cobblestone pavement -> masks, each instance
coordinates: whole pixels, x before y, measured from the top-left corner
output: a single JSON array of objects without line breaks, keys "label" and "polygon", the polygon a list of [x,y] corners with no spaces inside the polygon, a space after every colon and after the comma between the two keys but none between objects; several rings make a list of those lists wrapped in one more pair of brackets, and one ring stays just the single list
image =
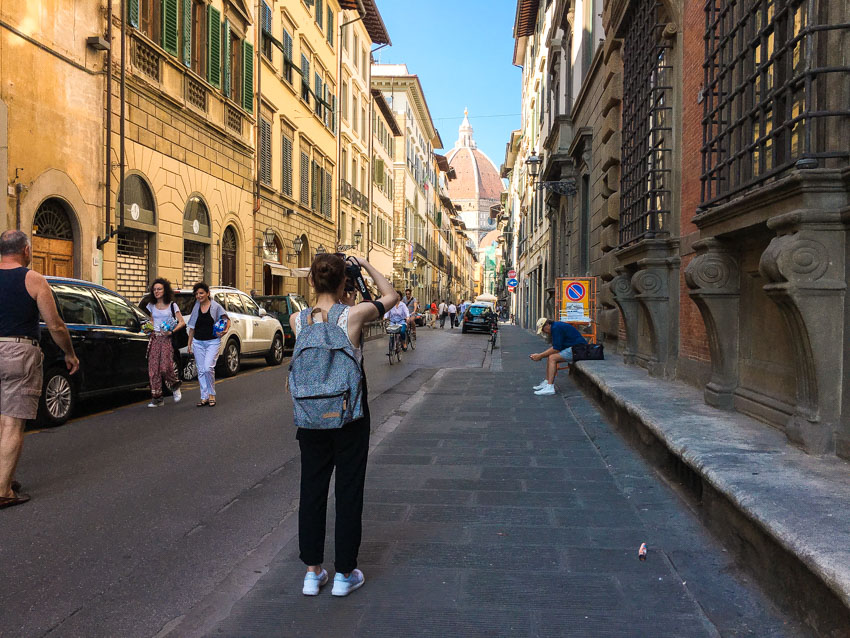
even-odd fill
[{"label": "cobblestone pavement", "polygon": [[[502,329],[501,371],[458,369],[441,371],[432,378],[423,399],[370,455],[360,566],[367,578],[364,587],[343,600],[330,595],[330,585],[315,599],[300,595],[304,567],[298,559],[297,538],[291,538],[250,592],[234,605],[229,616],[209,633],[215,636],[426,636],[441,637],[562,636],[605,637],[800,636],[806,633],[772,606],[702,527],[683,499],[630,450],[566,376],[559,379],[560,395],[536,398],[529,389],[542,378],[542,365],[529,361],[527,353],[543,349],[540,339],[514,327]],[[648,560],[639,562],[637,552],[642,541],[648,543]],[[330,524],[326,557],[332,567],[332,528]]]}]

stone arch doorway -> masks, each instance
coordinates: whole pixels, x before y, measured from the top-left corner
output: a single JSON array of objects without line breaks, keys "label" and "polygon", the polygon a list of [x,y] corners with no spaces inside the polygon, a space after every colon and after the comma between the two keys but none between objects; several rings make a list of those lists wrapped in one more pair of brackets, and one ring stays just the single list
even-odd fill
[{"label": "stone arch doorway", "polygon": [[[301,235],[302,245],[301,251],[298,256],[298,268],[308,268],[311,266],[312,252],[309,241],[306,235]],[[308,298],[310,291],[309,281],[307,277],[298,277],[298,294],[306,298]]]},{"label": "stone arch doorway", "polygon": [[236,277],[237,271],[238,242],[236,232],[232,226],[228,226],[225,230],[222,236],[221,253],[221,284],[225,286],[237,287]]},{"label": "stone arch doorway", "polygon": [[[125,178],[124,211],[123,228],[117,232],[116,261],[116,291],[129,299],[136,300],[144,296],[155,271],[155,258],[156,250],[150,248],[156,245],[156,207],[153,193],[146,180],[138,174],[130,174]],[[116,205],[116,218],[119,212]]]},{"label": "stone arch doorway", "polygon": [[188,199],[184,214],[183,231],[184,242],[183,249],[183,287],[190,287],[201,281],[209,281],[209,253],[211,241],[211,231],[209,214],[206,204],[199,196],[193,196]]},{"label": "stone arch doorway", "polygon": [[72,219],[73,212],[65,202],[58,198],[47,198],[39,207],[34,216],[32,232],[32,265],[33,269],[45,275],[65,277],[74,277],[74,237]]},{"label": "stone arch doorway", "polygon": [[263,255],[264,259],[263,274],[263,294],[268,295],[278,295],[283,294],[283,268],[282,264],[283,248],[279,238],[276,235],[272,243],[263,245]]}]

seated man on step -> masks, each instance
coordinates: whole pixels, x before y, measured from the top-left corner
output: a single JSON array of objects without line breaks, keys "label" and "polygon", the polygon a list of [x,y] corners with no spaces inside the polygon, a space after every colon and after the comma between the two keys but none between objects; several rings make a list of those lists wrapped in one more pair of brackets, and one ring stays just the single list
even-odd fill
[{"label": "seated man on step", "polygon": [[537,361],[547,358],[547,369],[546,378],[534,388],[536,395],[555,395],[555,390],[554,380],[557,372],[557,365],[561,362],[571,363],[573,359],[572,352],[572,346],[588,342],[575,327],[565,322],[553,321],[543,317],[537,320],[537,334],[551,334],[552,346],[543,352],[529,355],[532,360]]}]

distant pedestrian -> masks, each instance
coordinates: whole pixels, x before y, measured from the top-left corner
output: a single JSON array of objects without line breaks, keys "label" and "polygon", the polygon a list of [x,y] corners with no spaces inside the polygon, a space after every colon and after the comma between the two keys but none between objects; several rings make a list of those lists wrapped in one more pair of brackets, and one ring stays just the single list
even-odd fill
[{"label": "distant pedestrian", "polygon": [[163,376],[167,386],[171,390],[175,403],[182,399],[181,382],[176,375],[172,335],[186,326],[179,308],[175,302],[172,286],[167,279],[157,278],[152,283],[145,301],[145,309],[152,318],[150,340],[147,351],[149,375],[152,399],[147,407],[152,408],[163,406],[162,385]]},{"label": "distant pedestrian", "polygon": [[[328,572],[323,568],[328,492],[332,473],[336,474],[335,576],[332,595],[345,596],[363,585],[365,579],[357,564],[362,532],[363,497],[371,426],[365,375],[362,365],[362,326],[384,315],[386,309],[397,304],[399,297],[384,276],[365,260],[354,258],[375,282],[382,296],[376,301],[357,304],[351,307],[341,302],[351,300],[345,294],[345,261],[336,254],[320,254],[315,257],[309,273],[309,281],[317,296],[316,305],[291,316],[290,325],[296,337],[290,376],[290,389],[296,399],[296,422],[304,421],[296,435],[301,453],[301,479],[298,523],[300,558],[307,565],[302,594],[316,596],[329,579]],[[338,337],[333,324],[343,331],[347,351],[360,368],[362,382],[361,417],[345,422],[342,412],[356,408],[356,392],[334,412],[320,409],[316,415],[299,412],[301,402],[326,401],[327,383],[347,378],[351,370],[341,357],[333,361],[344,361],[339,369],[301,369],[300,358],[319,351],[319,338],[332,339]],[[338,420],[331,425],[313,425],[313,418]],[[299,339],[307,339],[312,347],[299,354]],[[333,325],[318,333],[311,329],[322,323]],[[303,386],[312,377],[313,388]]]},{"label": "distant pedestrian", "polygon": [[430,305],[429,320],[431,329],[435,328],[438,308],[436,301],[432,301]]},{"label": "distant pedestrian", "polygon": [[455,323],[457,312],[457,305],[453,302],[448,305],[447,311],[449,316],[450,322],[450,329],[453,329],[455,327]]},{"label": "distant pedestrian", "polygon": [[[226,333],[230,327],[230,320],[224,308],[211,298],[208,284],[200,282],[193,285],[193,291],[196,301],[187,324],[188,340],[188,353],[194,354],[200,387],[200,400],[196,407],[210,406],[214,407],[216,403],[215,384],[215,367],[221,344],[220,335]],[[220,319],[225,319],[226,325],[220,333],[214,328]]]},{"label": "distant pedestrian", "polygon": [[52,291],[44,276],[28,268],[32,257],[32,250],[27,235],[18,230],[8,230],[0,234],[0,509],[24,503],[30,500],[30,496],[22,492],[20,483],[13,480],[23,443],[23,432],[26,420],[36,419],[43,381],[42,369],[43,355],[39,342],[40,336],[39,313],[47,326],[53,340],[65,353],[65,364],[69,375],[75,374],[79,367],[68,330],[58,313]]},{"label": "distant pedestrian", "polygon": [[438,310],[440,321],[440,328],[443,329],[445,324],[446,317],[448,316],[448,305],[444,299],[439,306]]},{"label": "distant pedestrian", "polygon": [[576,328],[567,322],[555,322],[542,316],[537,322],[537,334],[551,334],[552,346],[543,352],[529,355],[532,360],[537,361],[547,358],[547,369],[546,378],[534,388],[536,395],[555,395],[555,390],[554,380],[557,373],[557,364],[561,362],[571,363],[573,359],[572,346],[580,344],[587,343],[586,340]]}]

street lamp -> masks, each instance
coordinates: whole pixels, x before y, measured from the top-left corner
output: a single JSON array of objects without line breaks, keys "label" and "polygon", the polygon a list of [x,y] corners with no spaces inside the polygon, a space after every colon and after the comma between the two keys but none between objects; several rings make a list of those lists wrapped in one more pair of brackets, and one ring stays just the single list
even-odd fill
[{"label": "street lamp", "polygon": [[325,254],[327,251],[325,247],[321,244],[320,243],[316,250],[316,255]]},{"label": "street lamp", "polygon": [[292,241],[292,246],[295,253],[288,253],[287,257],[297,257],[301,254],[303,247],[303,241],[300,236],[296,236]]},{"label": "street lamp", "polygon": [[356,230],[353,236],[354,242],[357,249],[359,249],[362,239],[362,233],[359,229],[357,230]]},{"label": "street lamp", "polygon": [[542,158],[538,155],[532,152],[532,155],[527,158],[525,162],[528,168],[528,171],[532,178],[536,179],[539,174],[540,166],[542,162]]},{"label": "street lamp", "polygon": [[577,193],[576,180],[571,178],[553,181],[536,181],[540,171],[540,166],[542,163],[542,157],[534,153],[526,159],[525,164],[527,165],[529,174],[534,180],[535,185],[538,190],[547,189],[561,195],[573,196]]}]

